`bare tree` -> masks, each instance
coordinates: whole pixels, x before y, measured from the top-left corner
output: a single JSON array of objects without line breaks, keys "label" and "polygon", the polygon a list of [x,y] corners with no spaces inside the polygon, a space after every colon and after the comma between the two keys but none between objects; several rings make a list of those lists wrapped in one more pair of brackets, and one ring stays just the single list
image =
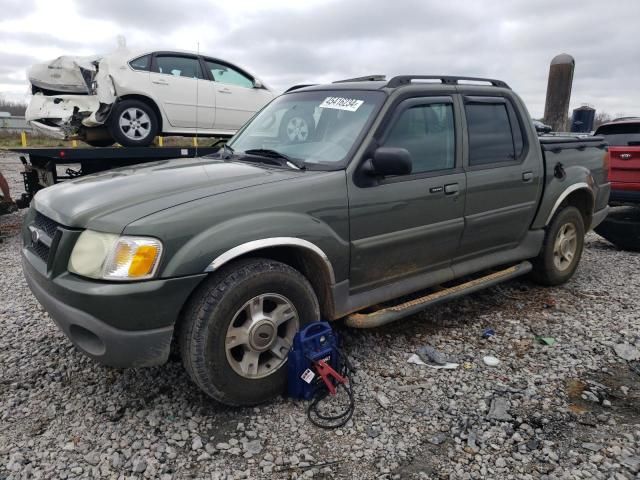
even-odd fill
[{"label": "bare tree", "polygon": [[605,123],[610,122],[613,118],[611,115],[606,112],[599,112],[595,114],[594,125],[594,129]]},{"label": "bare tree", "polygon": [[0,112],[9,112],[13,116],[24,116],[27,107],[26,103],[6,100],[0,96]]}]

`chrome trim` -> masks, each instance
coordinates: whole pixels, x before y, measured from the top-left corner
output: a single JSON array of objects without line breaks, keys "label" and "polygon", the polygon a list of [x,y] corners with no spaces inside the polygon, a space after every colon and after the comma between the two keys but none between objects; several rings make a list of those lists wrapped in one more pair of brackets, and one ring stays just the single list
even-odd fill
[{"label": "chrome trim", "polygon": [[572,193],[577,190],[582,189],[586,189],[590,194],[591,192],[588,184],[583,182],[579,182],[570,186],[562,192],[556,201],[552,209],[545,222],[545,226],[549,224],[560,204]]},{"label": "chrome trim", "polygon": [[211,272],[216,270],[233,259],[249,252],[269,247],[282,246],[292,246],[304,248],[310,250],[321,258],[324,262],[328,270],[331,284],[335,284],[335,277],[333,268],[327,255],[316,245],[308,241],[299,238],[291,237],[275,237],[251,241],[235,247],[221,254],[210,263],[205,270],[205,272]]}]

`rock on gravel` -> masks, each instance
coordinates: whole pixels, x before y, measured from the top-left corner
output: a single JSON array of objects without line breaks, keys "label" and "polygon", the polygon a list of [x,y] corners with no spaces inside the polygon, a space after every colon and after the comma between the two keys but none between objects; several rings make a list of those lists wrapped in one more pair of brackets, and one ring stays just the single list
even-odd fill
[{"label": "rock on gravel", "polygon": [[[564,286],[543,288],[521,279],[431,309],[404,321],[377,329],[357,331],[338,327],[357,372],[352,376],[356,408],[353,419],[335,432],[315,428],[306,421],[305,403],[282,399],[253,408],[233,409],[212,402],[192,384],[178,362],[147,369],[117,370],[100,366],[75,350],[32,296],[21,274],[19,226],[24,212],[0,217],[0,330],[0,479],[53,478],[269,479],[313,478],[404,479],[637,479],[640,467],[640,376],[632,370],[634,363],[617,355],[616,345],[640,346],[640,254],[620,251],[594,234],[589,234],[581,263],[574,278]],[[427,344],[461,364],[456,370],[438,370],[406,363],[406,358]],[[0,155],[0,167],[16,193],[22,191],[18,157]],[[497,368],[486,368],[481,359],[489,354],[502,360]],[[558,339],[552,347],[536,343],[537,335]],[[497,333],[486,340],[481,334],[488,327]]]}]

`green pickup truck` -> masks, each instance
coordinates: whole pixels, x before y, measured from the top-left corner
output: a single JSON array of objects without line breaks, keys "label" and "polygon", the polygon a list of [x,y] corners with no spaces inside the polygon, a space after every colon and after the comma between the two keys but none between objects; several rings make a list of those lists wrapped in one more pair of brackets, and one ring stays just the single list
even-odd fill
[{"label": "green pickup truck", "polygon": [[553,285],[568,281],[578,265],[586,232],[606,217],[609,192],[606,143],[599,137],[538,137],[523,102],[503,81],[473,78],[419,76],[400,76],[387,80],[379,76],[294,88],[272,101],[216,153],[208,157],[163,161],[99,173],[49,187],[37,193],[23,224],[23,271],[35,296],[78,349],[99,362],[116,367],[140,367],[166,363],[171,351],[178,351],[193,381],[213,398],[230,405],[253,405],[282,393],[286,380],[286,360],[295,332],[308,321],[344,319],[348,326],[366,328],[397,320],[426,307],[528,273],[541,284]]}]

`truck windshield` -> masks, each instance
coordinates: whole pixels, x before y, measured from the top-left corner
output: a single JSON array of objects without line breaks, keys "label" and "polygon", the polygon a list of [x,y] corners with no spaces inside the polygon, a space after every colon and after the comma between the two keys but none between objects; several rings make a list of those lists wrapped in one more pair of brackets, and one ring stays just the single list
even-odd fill
[{"label": "truck windshield", "polygon": [[320,165],[335,166],[343,162],[384,100],[384,92],[348,90],[295,92],[278,97],[267,106],[230,140],[229,144],[237,154],[251,150],[271,150],[295,159],[303,160],[307,166],[316,164]]},{"label": "truck windshield", "polygon": [[609,144],[613,146],[640,146],[640,122],[631,122],[627,123],[619,123],[600,126],[595,133],[595,135],[602,135]]}]

